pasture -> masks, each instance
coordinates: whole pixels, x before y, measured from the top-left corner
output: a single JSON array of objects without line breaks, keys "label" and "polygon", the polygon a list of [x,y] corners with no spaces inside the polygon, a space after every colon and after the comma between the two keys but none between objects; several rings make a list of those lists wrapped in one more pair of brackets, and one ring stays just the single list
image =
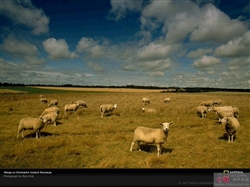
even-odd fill
[{"label": "pasture", "polygon": [[[229,92],[194,93],[160,93],[160,91],[132,91],[126,92],[122,90],[116,91],[89,90],[85,91],[81,90],[76,92],[41,92],[48,100],[57,99],[60,112],[58,126],[48,125],[41,131],[42,137],[36,140],[34,131],[29,130],[25,131],[25,138],[16,138],[19,121],[25,117],[38,117],[47,106],[46,104],[40,104],[39,93],[16,93],[0,94],[0,168],[7,168],[250,168],[250,104],[249,93]],[[240,111],[239,118],[240,126],[236,141],[232,143],[228,143],[223,125],[217,122],[218,116],[213,112],[208,112],[207,119],[200,119],[195,112],[196,108],[200,102],[209,99],[220,99],[223,105],[230,105],[238,107]],[[159,128],[161,122],[173,122],[169,132],[168,139],[162,147],[162,155],[157,157],[156,146],[142,144],[140,153],[135,144],[133,153],[129,151],[135,127],[142,126]],[[65,116],[63,109],[65,104],[71,103],[80,99],[86,101],[88,108],[79,108],[76,113],[72,113]],[[117,103],[118,107],[114,110],[112,115],[101,118],[99,106],[104,103]],[[158,113],[150,115],[144,114],[141,110],[143,106],[141,99],[147,96],[151,101],[150,107],[155,108]],[[162,103],[165,97],[171,97],[171,102],[166,104]]]}]

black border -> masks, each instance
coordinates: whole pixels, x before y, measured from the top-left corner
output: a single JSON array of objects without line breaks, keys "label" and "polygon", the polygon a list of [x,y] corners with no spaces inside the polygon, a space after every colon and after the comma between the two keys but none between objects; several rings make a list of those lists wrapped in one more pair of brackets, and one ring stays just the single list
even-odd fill
[{"label": "black border", "polygon": [[[22,169],[19,168],[15,169],[1,169],[0,186],[202,186],[213,186],[214,173],[223,173],[224,170],[235,171],[242,171],[246,173],[250,172],[250,169],[233,168],[215,169],[98,169],[43,169]],[[51,172],[51,174],[28,174],[34,176],[26,178],[20,177],[7,177],[3,175],[18,175],[16,174],[8,174],[7,172],[15,173],[30,172],[28,173],[35,172],[39,173],[40,172]]]}]

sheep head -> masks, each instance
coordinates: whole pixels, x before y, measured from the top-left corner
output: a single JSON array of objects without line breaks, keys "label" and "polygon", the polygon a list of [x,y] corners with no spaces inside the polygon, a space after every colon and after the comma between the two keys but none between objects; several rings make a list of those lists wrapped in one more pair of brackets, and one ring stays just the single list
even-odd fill
[{"label": "sheep head", "polygon": [[160,123],[160,125],[164,128],[162,129],[166,132],[169,131],[169,128],[172,123],[173,125],[173,122],[168,122],[170,123],[167,122],[163,122],[165,123]]}]

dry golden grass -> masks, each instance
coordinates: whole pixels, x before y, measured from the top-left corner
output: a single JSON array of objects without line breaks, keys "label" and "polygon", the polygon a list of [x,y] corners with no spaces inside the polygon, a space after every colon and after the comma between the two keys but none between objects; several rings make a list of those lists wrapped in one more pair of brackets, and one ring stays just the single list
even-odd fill
[{"label": "dry golden grass", "polygon": [[[48,125],[42,130],[42,135],[41,139],[36,139],[34,131],[25,131],[25,138],[16,139],[18,123],[23,117],[38,117],[46,107],[45,103],[40,105],[39,94],[7,94],[1,95],[0,106],[1,127],[0,136],[0,168],[7,168],[250,168],[250,136],[249,93],[226,93],[222,92],[210,93],[161,93],[157,92],[95,92],[57,93],[43,94],[49,100],[58,98],[60,113],[58,126]],[[200,102],[207,99],[221,99],[223,105],[237,106],[240,111],[239,121],[241,126],[237,135],[236,141],[232,143],[227,143],[227,137],[223,137],[225,130],[217,121],[217,115],[212,112],[208,112],[207,119],[200,119],[195,113],[195,109]],[[141,125],[158,129],[160,122],[174,122],[170,129],[168,140],[163,146],[163,154],[158,158],[155,145],[141,145],[142,152],[137,151],[135,145],[133,153],[129,152],[130,145],[133,138],[133,132],[135,128]],[[70,103],[79,99],[85,100],[89,108],[79,108],[78,112],[64,116],[63,108],[65,104]],[[118,107],[111,116],[100,117],[99,106],[104,103],[117,103]],[[157,110],[157,115],[147,115],[140,112],[143,106],[141,101],[142,97],[148,97],[152,100],[150,106]],[[162,103],[165,97],[171,97],[171,102],[167,104]]]}]

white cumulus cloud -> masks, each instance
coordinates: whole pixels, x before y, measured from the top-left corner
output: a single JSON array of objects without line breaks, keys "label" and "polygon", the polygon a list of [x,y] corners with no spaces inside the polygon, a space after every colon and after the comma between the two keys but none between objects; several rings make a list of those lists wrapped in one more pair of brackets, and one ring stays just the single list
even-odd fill
[{"label": "white cumulus cloud", "polygon": [[49,19],[42,10],[38,9],[34,6],[32,4],[30,0],[22,1],[16,1],[3,0],[1,3],[0,10],[0,14],[4,15],[13,21],[14,24],[19,24],[24,25],[32,29],[32,34],[37,35],[41,34],[48,33],[49,29]]},{"label": "white cumulus cloud", "polygon": [[197,60],[195,60],[193,66],[196,68],[202,68],[200,69],[210,67],[221,63],[221,60],[217,58],[210,56],[204,55],[206,56],[204,56],[201,58]]},{"label": "white cumulus cloud", "polygon": [[61,39],[57,40],[53,38],[49,38],[43,42],[43,44],[45,51],[49,54],[49,58],[55,60],[69,59],[73,59],[77,57],[79,56],[74,52],[71,52],[69,51],[67,42],[63,39]]}]

